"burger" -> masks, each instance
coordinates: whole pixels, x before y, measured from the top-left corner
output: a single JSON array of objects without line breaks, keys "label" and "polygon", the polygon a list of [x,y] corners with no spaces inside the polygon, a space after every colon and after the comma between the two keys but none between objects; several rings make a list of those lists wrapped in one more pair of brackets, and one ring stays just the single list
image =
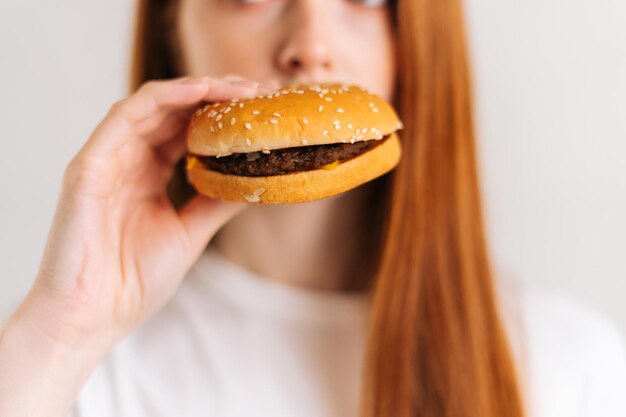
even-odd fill
[{"label": "burger", "polygon": [[374,179],[392,170],[401,160],[401,148],[397,132],[403,126],[392,106],[380,97],[361,87],[334,83],[330,84],[304,85],[282,88],[266,96],[209,104],[201,108],[192,116],[186,132],[187,147],[186,166],[187,179],[200,194],[231,201],[274,204],[299,203],[325,198],[344,192]]}]

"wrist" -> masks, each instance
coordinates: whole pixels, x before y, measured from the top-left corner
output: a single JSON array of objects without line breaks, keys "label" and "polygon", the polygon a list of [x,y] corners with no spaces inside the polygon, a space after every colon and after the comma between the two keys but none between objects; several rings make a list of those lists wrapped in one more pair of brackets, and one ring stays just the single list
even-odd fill
[{"label": "wrist", "polygon": [[[5,332],[12,332],[21,339],[31,338],[31,343],[37,343],[45,353],[51,363],[78,356],[85,361],[98,362],[115,343],[116,338],[111,335],[107,335],[75,326],[71,318],[75,314],[81,313],[61,312],[52,308],[43,301],[31,299],[29,295],[7,323],[3,336]],[[68,313],[66,317],[63,313]]]},{"label": "wrist", "polygon": [[0,335],[0,407],[0,415],[23,416],[66,416],[82,387],[107,350],[103,342],[92,339],[84,339],[70,345],[56,339],[45,331],[46,322],[37,322],[27,311],[19,310],[9,319]]},{"label": "wrist", "polygon": [[49,339],[49,344],[57,345],[60,350],[75,351],[89,347],[94,353],[103,355],[123,336],[110,324],[105,324],[103,320],[98,318],[100,314],[96,313],[93,305],[97,300],[85,301],[74,299],[66,295],[59,295],[43,286],[36,281],[15,315],[15,319],[26,325],[30,326],[34,332],[40,333],[42,338]]}]

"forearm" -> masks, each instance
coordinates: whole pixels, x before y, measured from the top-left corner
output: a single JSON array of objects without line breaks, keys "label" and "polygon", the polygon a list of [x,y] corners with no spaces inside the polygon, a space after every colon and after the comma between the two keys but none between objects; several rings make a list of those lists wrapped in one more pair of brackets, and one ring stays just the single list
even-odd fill
[{"label": "forearm", "polygon": [[106,345],[96,340],[76,340],[70,345],[56,340],[43,328],[42,324],[28,314],[18,310],[5,326],[0,335],[0,416],[25,417],[66,417],[80,390],[97,364],[106,352]]}]

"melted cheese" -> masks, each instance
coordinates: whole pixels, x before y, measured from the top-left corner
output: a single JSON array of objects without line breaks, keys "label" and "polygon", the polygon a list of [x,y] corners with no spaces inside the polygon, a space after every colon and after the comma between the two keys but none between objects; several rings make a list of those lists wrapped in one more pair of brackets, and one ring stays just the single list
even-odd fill
[{"label": "melted cheese", "polygon": [[337,167],[339,164],[340,163],[339,160],[337,160],[329,164],[322,166],[322,169],[331,170]]}]

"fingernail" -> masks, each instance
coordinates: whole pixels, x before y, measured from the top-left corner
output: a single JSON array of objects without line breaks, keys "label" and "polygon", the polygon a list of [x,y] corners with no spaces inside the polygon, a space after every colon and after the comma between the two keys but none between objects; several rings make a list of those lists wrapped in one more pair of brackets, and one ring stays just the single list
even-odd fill
[{"label": "fingernail", "polygon": [[183,84],[192,85],[197,85],[206,84],[207,82],[207,77],[195,77],[184,81]]},{"label": "fingernail", "polygon": [[259,87],[262,88],[277,88],[281,85],[279,81],[275,79],[271,79],[273,80],[266,81],[261,83]]},{"label": "fingernail", "polygon": [[270,82],[267,82],[261,83],[258,89],[261,93],[272,93],[279,89],[280,88],[280,84],[274,81]]},{"label": "fingernail", "polygon": [[224,79],[228,81],[234,81],[243,80],[245,79],[242,75],[234,73],[229,73],[224,76]]},{"label": "fingernail", "polygon": [[259,87],[259,83],[257,82],[246,80],[240,80],[236,81],[231,81],[230,84],[233,85],[246,88],[255,88]]}]

